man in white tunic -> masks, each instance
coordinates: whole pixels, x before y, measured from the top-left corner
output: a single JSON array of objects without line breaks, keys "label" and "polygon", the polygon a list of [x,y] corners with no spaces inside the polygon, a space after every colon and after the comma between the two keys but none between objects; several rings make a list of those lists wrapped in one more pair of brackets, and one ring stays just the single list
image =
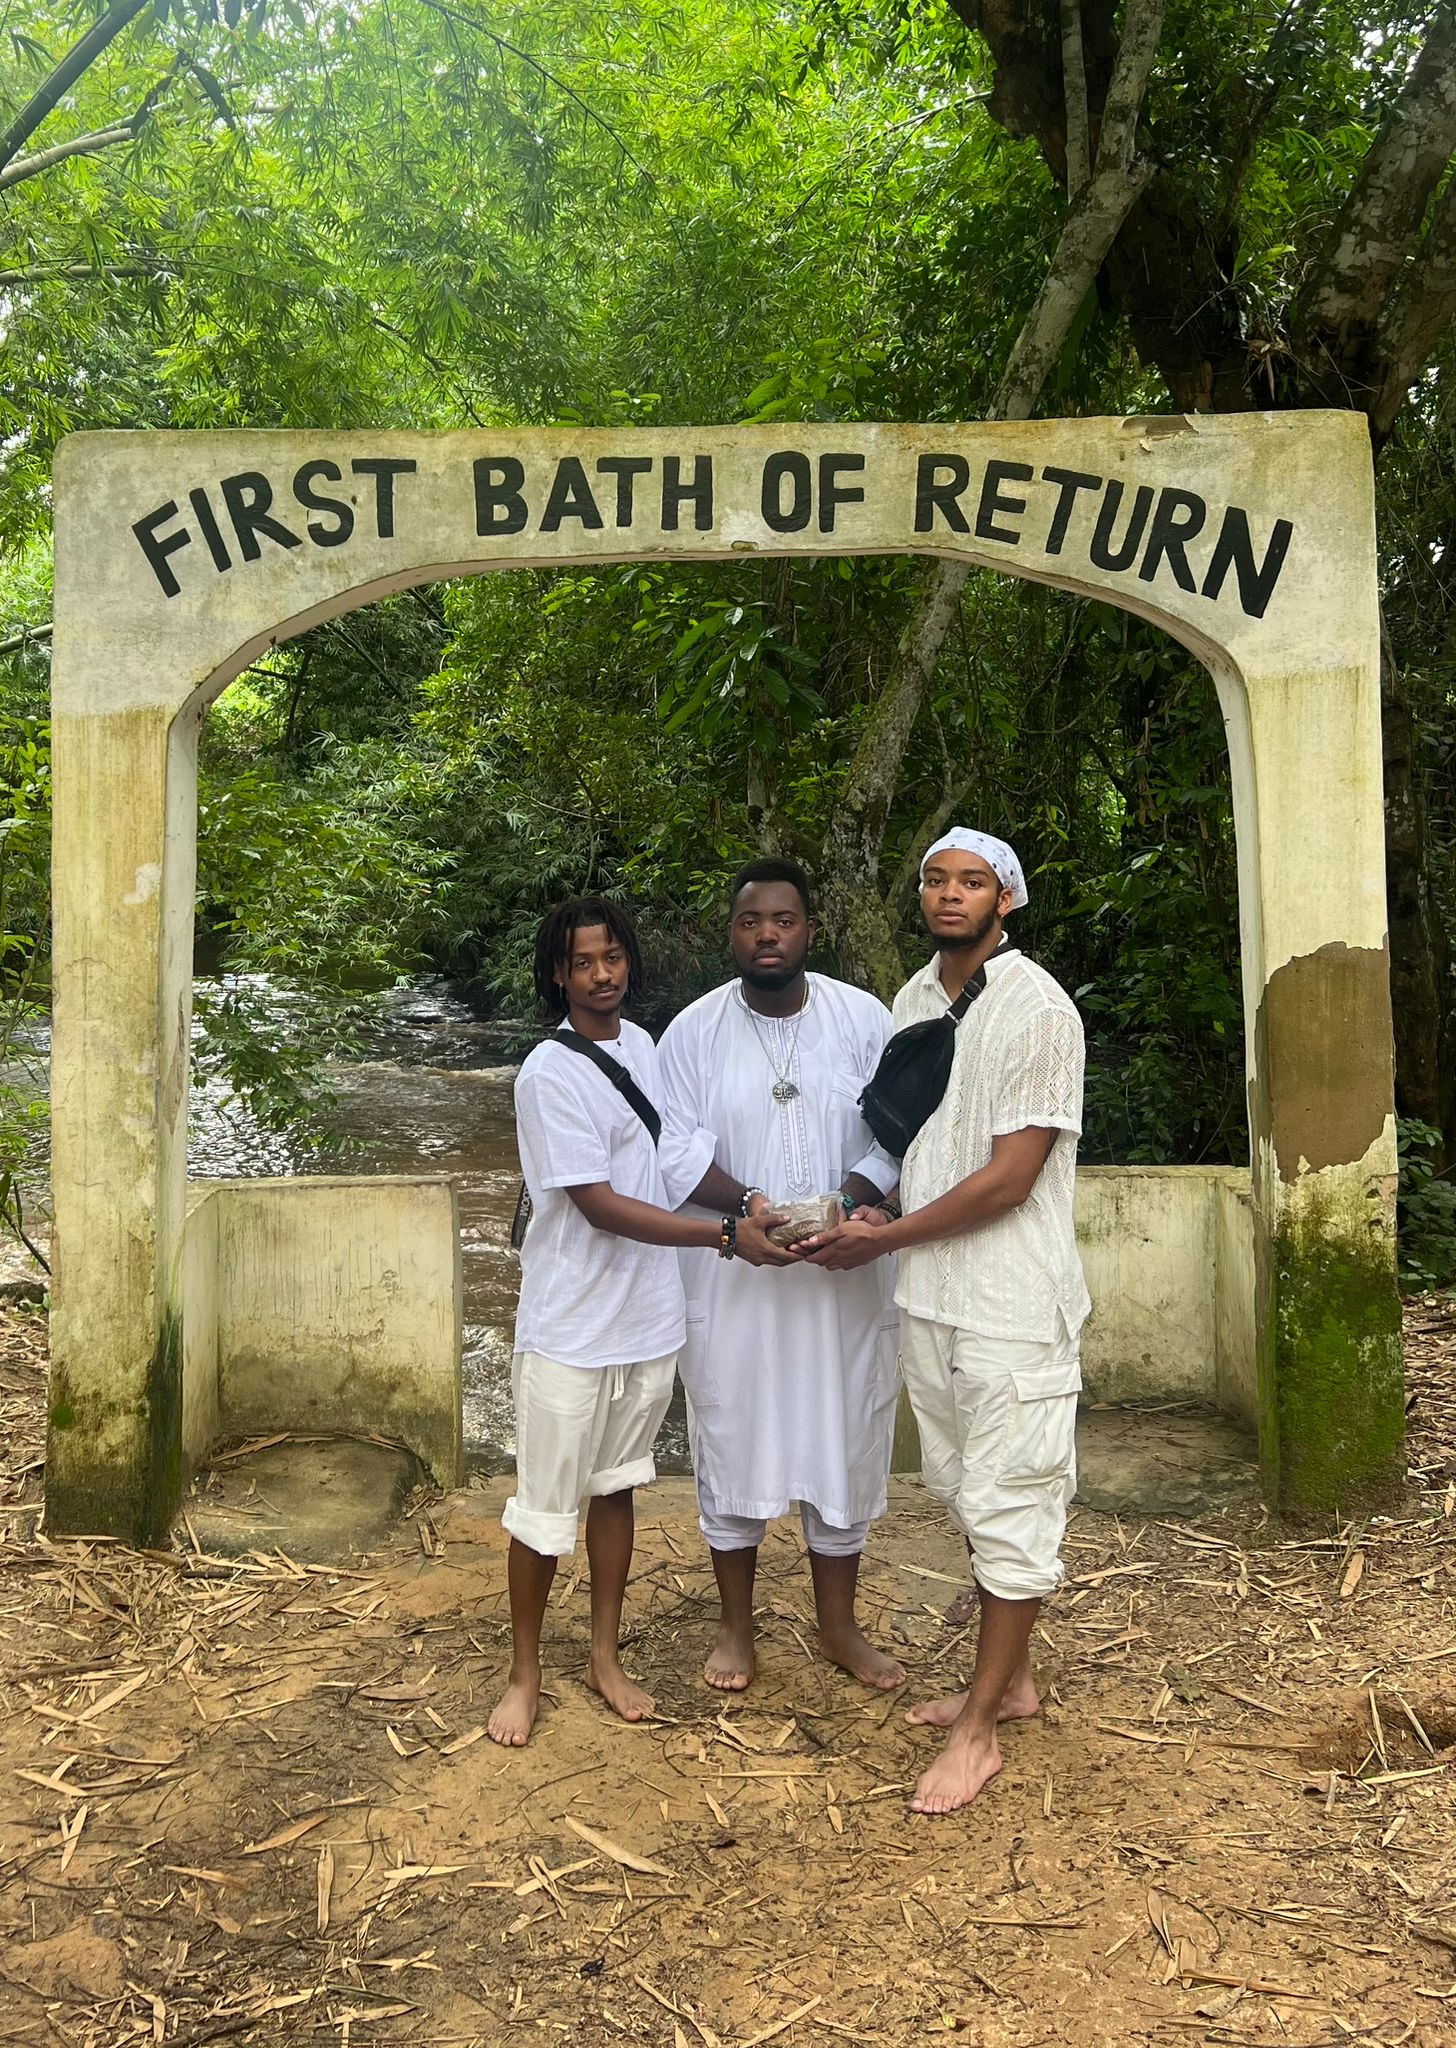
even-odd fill
[{"label": "man in white tunic", "polygon": [[[753,1591],[757,1554],[768,1522],[798,1501],[814,1586],[823,1655],[872,1686],[888,1689],[904,1682],[904,1669],[865,1640],[854,1613],[859,1563],[870,1522],[884,1511],[896,1394],[896,1318],[884,1270],[843,1276],[815,1270],[785,1253],[782,1271],[762,1271],[691,1252],[680,1254],[687,1300],[686,1338],[679,1369],[686,1389],[702,1529],[712,1552],[722,1611],[720,1634],[704,1668],[707,1682],[725,1690],[743,1690],[754,1673]],[[732,884],[730,938],[739,978],[693,1004],[670,1025],[658,1046],[669,1121],[676,1125],[674,1178],[698,1206],[756,1216],[780,1201],[834,1193],[855,1210],[878,1201],[899,1176],[896,1164],[876,1148],[857,1105],[892,1028],[889,1013],[876,997],[804,968],[813,934],[806,877],[792,861],[749,862]]]},{"label": "man in white tunic", "polygon": [[1020,862],[1004,840],[957,828],[929,850],[922,865],[921,909],[938,952],[895,999],[897,1028],[943,1017],[969,984],[982,987],[955,1030],[954,1057],[946,1092],[905,1153],[901,1221],[849,1221],[812,1257],[833,1270],[859,1270],[886,1252],[898,1253],[902,1370],[920,1431],[924,1480],[967,1537],[982,1617],[970,1690],[910,1710],[910,1721],[949,1730],[945,1748],[916,1785],[913,1810],[939,1815],[966,1806],[1001,1767],[997,1723],[1036,1714],[1040,1705],[1029,1660],[1030,1635],[1041,1602],[1062,1580],[1060,1548],[1075,1483],[1075,1423],[1080,1331],[1090,1307],[1074,1236],[1073,1195],[1083,1096],[1084,1040],[1078,1011],[1052,977],[1003,940],[1003,919],[1028,900]]}]

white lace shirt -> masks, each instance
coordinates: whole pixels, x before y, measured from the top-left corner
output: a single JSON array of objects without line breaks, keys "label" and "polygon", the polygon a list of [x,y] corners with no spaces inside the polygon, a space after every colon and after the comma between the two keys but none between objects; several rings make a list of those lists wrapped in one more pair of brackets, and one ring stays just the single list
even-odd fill
[{"label": "white lace shirt", "polygon": [[[901,1200],[906,1213],[927,1205],[989,1162],[993,1139],[1028,1127],[1053,1128],[1058,1134],[1030,1195],[1019,1208],[960,1235],[900,1252],[896,1301],[913,1315],[987,1336],[1045,1342],[1056,1334],[1059,1314],[1074,1337],[1091,1308],[1075,1240],[1073,1206],[1077,1144],[1082,1122],[1084,1047],[1082,1022],[1071,1000],[1049,973],[1011,949],[988,962],[986,988],[957,1027],[954,1063],[944,1099],[913,1142],[902,1165]],[[896,1029],[943,1014],[950,1005],[939,978],[937,955],[902,988],[893,1005]]]}]

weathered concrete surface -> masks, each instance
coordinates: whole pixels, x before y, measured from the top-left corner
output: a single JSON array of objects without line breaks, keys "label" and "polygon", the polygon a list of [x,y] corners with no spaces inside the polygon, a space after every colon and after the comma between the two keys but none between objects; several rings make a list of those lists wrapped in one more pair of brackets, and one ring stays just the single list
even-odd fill
[{"label": "weathered concrete surface", "polygon": [[[1306,1102],[1307,1071],[1281,1060],[1283,997],[1257,1029],[1275,975],[1302,990],[1330,948],[1378,956],[1385,932],[1373,487],[1364,425],[1348,412],[946,426],[772,426],[698,430],[84,435],[61,444],[56,465],[55,779],[55,1376],[50,1453],[50,1526],[155,1538],[168,1523],[181,1476],[181,1260],[198,723],[216,692],[270,646],[392,591],[451,575],[556,563],[905,552],[950,556],[1112,602],[1160,624],[1207,663],[1229,731],[1237,832],[1254,1187],[1261,1421],[1271,1484],[1295,1504],[1337,1489],[1345,1506],[1382,1495],[1398,1451],[1401,1401],[1377,1336],[1394,1307],[1391,1078],[1371,969],[1360,970],[1357,1035]],[[1354,1382],[1363,1387],[1362,1423],[1333,1459],[1282,1455],[1279,1429],[1323,1433]],[[1328,1372],[1331,1317],[1354,1347],[1339,1372]]]},{"label": "weathered concrete surface", "polygon": [[224,1459],[203,1475],[186,1506],[187,1519],[204,1553],[227,1556],[282,1550],[288,1557],[308,1562],[342,1562],[355,1553],[377,1550],[386,1542],[422,1472],[414,1459],[402,1451],[347,1436],[318,1440],[290,1440],[234,1460]]},{"label": "weathered concrete surface", "polygon": [[[1249,1172],[1242,1168],[1141,1166],[1079,1168],[1076,1195],[1076,1233],[1094,1307],[1081,1339],[1085,1404],[1201,1402],[1223,1409],[1234,1425],[1252,1433],[1259,1423],[1255,1374],[1254,1225]],[[894,1472],[919,1471],[919,1443],[913,1415],[902,1389],[892,1456]]]},{"label": "weathered concrete surface", "polygon": [[396,1439],[409,1447],[443,1486],[461,1479],[461,1272],[458,1213],[453,1186],[446,1176],[237,1180],[194,1189],[185,1266],[184,1417],[189,1463],[200,1463],[218,1440],[281,1430],[350,1432]]},{"label": "weathered concrete surface", "polygon": [[1250,1368],[1253,1348],[1253,1221],[1247,1170],[1228,1167],[1091,1167],[1078,1170],[1076,1201],[1077,1240],[1094,1305],[1081,1345],[1084,1384],[1089,1401],[1195,1398],[1218,1400],[1253,1425],[1256,1417]]},{"label": "weathered concrete surface", "polygon": [[1251,1181],[1242,1171],[1237,1177],[1220,1178],[1215,1198],[1214,1256],[1216,1269],[1214,1358],[1215,1370],[1214,1395],[1219,1408],[1255,1431],[1259,1420],[1257,1361],[1257,1320],[1255,1219]]}]

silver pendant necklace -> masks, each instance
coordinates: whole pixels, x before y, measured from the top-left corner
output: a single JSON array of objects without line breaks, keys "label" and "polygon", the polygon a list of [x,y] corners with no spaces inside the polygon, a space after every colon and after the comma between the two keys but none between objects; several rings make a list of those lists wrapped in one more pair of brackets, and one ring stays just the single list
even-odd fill
[{"label": "silver pendant necklace", "polygon": [[740,987],[737,992],[739,1001],[750,1024],[755,1039],[775,1077],[772,1093],[773,1100],[783,1108],[799,1097],[801,1090],[792,1076],[802,1022],[812,1003],[814,988],[812,980],[806,977],[806,993],[799,1010],[795,1015],[795,1025],[785,1070],[781,1073],[759,1029],[756,1015],[747,1003]]}]

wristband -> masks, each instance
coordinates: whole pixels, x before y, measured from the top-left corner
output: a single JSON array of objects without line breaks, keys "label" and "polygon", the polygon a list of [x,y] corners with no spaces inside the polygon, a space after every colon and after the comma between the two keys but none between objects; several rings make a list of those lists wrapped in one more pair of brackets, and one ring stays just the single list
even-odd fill
[{"label": "wristband", "polygon": [[750,1214],[750,1205],[753,1198],[760,1195],[766,1195],[766,1191],[760,1187],[750,1186],[745,1188],[739,1207],[739,1215],[746,1220]]},{"label": "wristband", "polygon": [[899,1220],[903,1212],[900,1203],[892,1198],[887,1198],[875,1205],[891,1222]]},{"label": "wristband", "polygon": [[837,1198],[846,1219],[852,1218],[857,1205],[852,1197],[841,1190]]},{"label": "wristband", "polygon": [[736,1229],[737,1219],[726,1214],[721,1220],[718,1254],[720,1258],[731,1260],[736,1254]]}]

